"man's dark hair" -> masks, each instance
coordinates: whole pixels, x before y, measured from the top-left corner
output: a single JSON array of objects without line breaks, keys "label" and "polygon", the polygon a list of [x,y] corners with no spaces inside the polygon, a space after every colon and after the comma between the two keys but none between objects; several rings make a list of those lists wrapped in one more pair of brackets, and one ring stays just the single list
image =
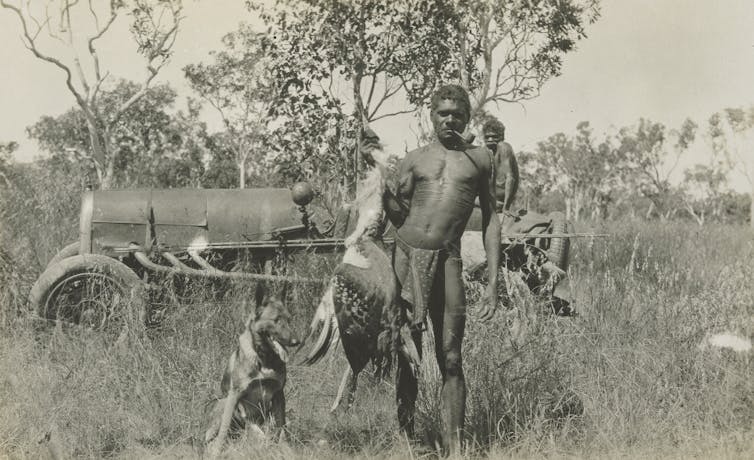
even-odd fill
[{"label": "man's dark hair", "polygon": [[499,134],[504,137],[505,132],[505,128],[504,124],[495,118],[492,118],[484,123],[482,131],[484,133],[494,133]]},{"label": "man's dark hair", "polygon": [[468,93],[461,85],[449,84],[438,88],[432,96],[431,101],[431,110],[434,111],[442,100],[453,100],[459,102],[465,106],[467,116],[467,120],[470,116],[471,106]]}]

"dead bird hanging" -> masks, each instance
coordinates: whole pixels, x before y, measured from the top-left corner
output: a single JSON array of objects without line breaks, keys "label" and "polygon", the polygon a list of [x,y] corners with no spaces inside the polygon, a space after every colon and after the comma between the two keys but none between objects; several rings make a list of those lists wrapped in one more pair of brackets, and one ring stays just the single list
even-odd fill
[{"label": "dead bird hanging", "polygon": [[345,370],[332,411],[338,407],[348,385],[348,406],[353,402],[358,375],[370,361],[374,363],[378,372],[389,369],[394,353],[402,353],[411,364],[413,371],[417,373],[420,358],[410,334],[405,315],[397,306],[398,289],[391,261],[385,250],[382,234],[384,230],[385,212],[383,201],[388,166],[391,160],[377,140],[373,132],[367,128],[365,137],[367,144],[366,151],[371,167],[366,176],[359,184],[357,196],[353,206],[359,212],[356,228],[345,241],[346,251],[342,260],[335,270],[313,318],[308,341],[316,336],[316,342],[304,360],[305,364],[315,364],[340,342],[343,346],[350,368]]}]

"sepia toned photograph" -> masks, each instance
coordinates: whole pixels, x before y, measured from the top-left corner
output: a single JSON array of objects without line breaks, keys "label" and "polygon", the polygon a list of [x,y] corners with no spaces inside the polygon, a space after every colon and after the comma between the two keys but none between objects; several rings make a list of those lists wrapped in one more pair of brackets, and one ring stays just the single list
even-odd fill
[{"label": "sepia toned photograph", "polygon": [[750,459],[754,455],[754,3],[748,0],[104,0],[0,0],[0,298],[0,459],[458,459]]}]

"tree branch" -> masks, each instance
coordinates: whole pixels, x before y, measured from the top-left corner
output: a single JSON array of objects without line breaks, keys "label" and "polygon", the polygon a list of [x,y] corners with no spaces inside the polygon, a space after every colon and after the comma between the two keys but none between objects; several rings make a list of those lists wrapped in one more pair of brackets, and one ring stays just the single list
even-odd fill
[{"label": "tree branch", "polygon": [[[98,17],[92,5],[92,0],[89,0],[90,11],[94,18],[97,31],[93,36],[89,38],[87,43],[88,45],[89,52],[93,60],[95,73],[95,77],[97,80],[97,88],[99,87],[103,79],[101,72],[98,54],[94,43],[103,36],[109,29],[117,17],[117,13],[114,5],[111,2],[111,12],[110,17],[105,25],[101,29],[99,26],[99,22]],[[93,96],[96,97],[96,88]]]},{"label": "tree branch", "polygon": [[[377,118],[374,118],[382,104],[394,95],[402,88],[401,84],[396,85],[394,89],[390,87],[390,81],[386,76],[384,80],[385,88],[383,94],[372,112],[368,114],[367,120],[371,122],[377,120],[381,118],[385,118],[385,116],[381,116]],[[403,111],[396,112],[391,115],[402,113],[409,113],[414,111],[412,110],[407,112]]]},{"label": "tree branch", "polygon": [[71,22],[71,16],[70,12],[71,8],[77,4],[79,0],[75,0],[72,2],[66,1],[61,13],[61,22],[64,22],[66,26],[68,34],[68,44],[73,53],[73,58],[76,70],[80,81],[86,94],[88,99],[91,94],[89,85],[81,64],[79,54],[74,43],[73,34],[73,28]]},{"label": "tree branch", "polygon": [[19,18],[23,31],[23,40],[24,46],[28,49],[39,59],[52,64],[65,72],[66,76],[66,85],[76,100],[81,109],[87,114],[89,111],[85,100],[73,84],[72,75],[70,68],[57,59],[41,52],[36,45],[35,40],[30,34],[26,20],[23,14],[19,8],[6,2],[5,0],[0,0],[0,5],[4,8],[12,10]]},{"label": "tree branch", "polygon": [[369,121],[372,122],[395,115],[412,113],[416,110],[412,109],[404,109],[406,110],[401,110],[389,113],[383,114],[377,117],[370,118]]},{"label": "tree branch", "polygon": [[466,38],[466,34],[467,30],[462,19],[459,22],[457,34],[457,38],[459,42],[458,55],[459,67],[459,76],[462,87],[469,88],[470,79],[468,73],[468,60]]},{"label": "tree branch", "polygon": [[[155,46],[147,56],[147,69],[149,73],[144,82],[141,89],[133,95],[118,108],[110,124],[112,126],[119,120],[125,111],[126,111],[142,97],[146,94],[149,86],[161,69],[168,61],[168,57],[164,57],[163,55],[167,53],[174,45],[180,23],[183,18],[179,15],[182,9],[180,6],[176,7],[171,6],[171,10],[174,20],[174,24],[168,31],[164,33],[157,46]],[[162,62],[155,65],[153,61],[162,55],[163,57]],[[153,22],[150,15],[150,20]]]},{"label": "tree branch", "polygon": [[376,84],[377,78],[377,74],[376,72],[371,75],[371,83],[369,92],[367,100],[364,108],[367,113],[369,112],[369,108],[370,108],[373,95]]},{"label": "tree branch", "polygon": [[482,80],[480,84],[475,98],[476,102],[475,106],[471,108],[471,117],[473,118],[477,111],[484,106],[483,101],[485,101],[490,90],[491,77],[492,71],[492,62],[493,58],[492,53],[491,40],[489,28],[492,17],[492,13],[485,8],[485,11],[481,12],[478,19],[480,23],[480,30],[479,32],[483,50],[482,54],[484,67],[482,73]]}]

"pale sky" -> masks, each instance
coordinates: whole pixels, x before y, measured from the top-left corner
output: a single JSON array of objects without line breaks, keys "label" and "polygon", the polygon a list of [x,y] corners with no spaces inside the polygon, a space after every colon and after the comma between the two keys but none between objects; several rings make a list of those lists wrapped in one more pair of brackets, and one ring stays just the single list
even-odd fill
[{"label": "pale sky", "polygon": [[[577,50],[565,56],[563,75],[548,82],[538,98],[524,103],[504,105],[495,110],[507,127],[507,139],[517,151],[533,147],[536,142],[556,132],[572,133],[578,121],[589,120],[599,134],[608,129],[634,123],[641,117],[665,123],[669,128],[678,127],[685,117],[690,117],[702,125],[712,113],[727,107],[754,105],[754,0],[602,0],[602,17],[587,29],[588,38],[579,42]],[[22,145],[16,159],[28,160],[39,154],[36,144],[26,138],[25,129],[45,114],[58,115],[73,105],[74,100],[65,87],[63,73],[33,57],[21,44],[19,25],[11,12],[0,9],[0,103],[0,142],[17,141]],[[173,60],[160,76],[159,81],[167,81],[183,95],[189,94],[180,69],[187,64],[206,59],[208,51],[219,48],[222,35],[235,29],[240,21],[254,22],[252,14],[245,10],[243,0],[185,0],[185,23],[179,35]],[[114,75],[139,80],[142,67],[137,63],[125,27],[122,23],[101,46],[103,59]],[[374,128],[392,147],[402,150],[405,141],[411,148],[415,141],[405,119],[396,118],[377,123]],[[707,148],[699,144],[690,155],[686,163],[707,161]]]}]

